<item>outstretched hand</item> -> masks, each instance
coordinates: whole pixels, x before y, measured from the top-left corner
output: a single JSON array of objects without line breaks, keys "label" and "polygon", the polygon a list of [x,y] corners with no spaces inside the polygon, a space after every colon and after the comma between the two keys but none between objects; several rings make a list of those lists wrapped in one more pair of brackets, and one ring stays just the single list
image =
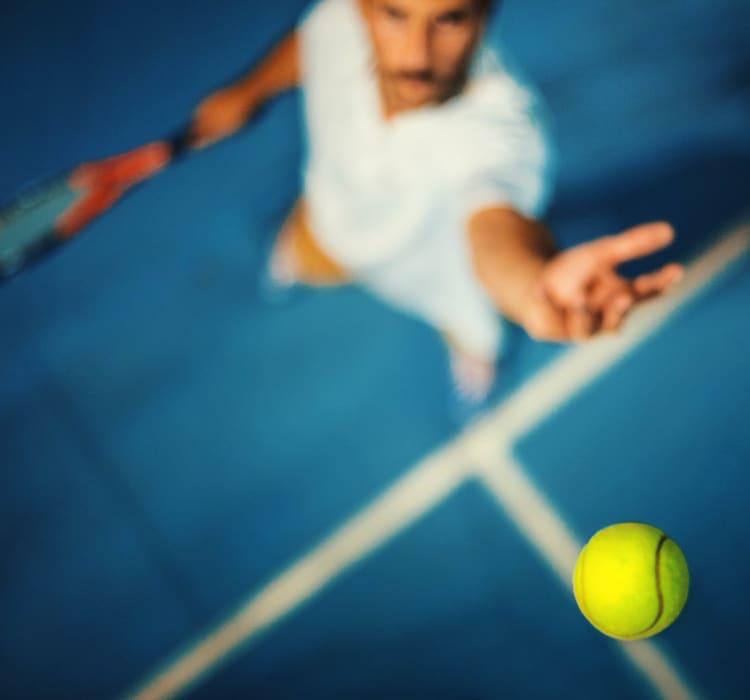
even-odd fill
[{"label": "outstretched hand", "polygon": [[675,236],[672,227],[663,221],[636,226],[621,233],[581,244],[558,254],[543,267],[532,291],[523,324],[531,336],[542,340],[561,341],[586,339],[600,332],[609,332],[617,330],[633,307],[645,300],[662,294],[683,276],[682,266],[670,263],[657,270],[628,280],[618,273],[617,267],[625,262],[651,254],[669,245]]}]

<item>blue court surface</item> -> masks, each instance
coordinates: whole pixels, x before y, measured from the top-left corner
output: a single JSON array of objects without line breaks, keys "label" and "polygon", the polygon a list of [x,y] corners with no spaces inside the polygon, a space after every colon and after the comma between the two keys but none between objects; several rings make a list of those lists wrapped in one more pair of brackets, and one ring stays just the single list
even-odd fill
[{"label": "blue court surface", "polygon": [[[435,332],[351,287],[302,293],[283,303],[269,303],[258,289],[266,249],[299,190],[302,149],[299,95],[282,96],[241,134],[177,163],[129,196],[63,250],[0,287],[0,531],[4,555],[0,583],[0,698],[246,698],[609,699],[671,698],[748,699],[750,432],[750,4],[745,0],[584,0],[574,3],[507,0],[491,27],[548,102],[558,154],[558,182],[548,221],[564,246],[652,219],[672,220],[679,238],[670,251],[632,267],[632,272],[674,257],[688,265],[686,280],[675,293],[638,311],[618,337],[571,348],[534,342],[515,328],[491,410],[464,429],[451,416],[446,358]],[[1,93],[0,200],[37,178],[156,139],[185,123],[199,99],[246,70],[296,23],[305,3],[131,1],[127,4],[9,0],[0,9]],[[683,547],[692,575],[689,603],[675,625],[650,641],[619,643],[600,634],[579,614],[569,585],[577,550],[599,527],[630,520],[653,523]]]}]

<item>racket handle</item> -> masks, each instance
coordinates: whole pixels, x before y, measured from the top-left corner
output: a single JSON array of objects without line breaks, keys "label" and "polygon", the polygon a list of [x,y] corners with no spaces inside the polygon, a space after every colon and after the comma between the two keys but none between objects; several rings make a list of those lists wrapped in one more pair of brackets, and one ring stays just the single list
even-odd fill
[{"label": "racket handle", "polygon": [[192,148],[192,136],[190,128],[185,128],[176,134],[168,140],[171,149],[172,159],[182,156]]}]

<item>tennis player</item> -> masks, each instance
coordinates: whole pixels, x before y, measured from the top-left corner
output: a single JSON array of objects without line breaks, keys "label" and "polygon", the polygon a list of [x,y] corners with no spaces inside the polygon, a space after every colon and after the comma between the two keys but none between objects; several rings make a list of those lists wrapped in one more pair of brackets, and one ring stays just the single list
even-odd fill
[{"label": "tennis player", "polygon": [[270,274],[277,284],[335,285],[355,281],[383,300],[429,323],[443,336],[450,355],[453,380],[460,397],[481,404],[494,383],[501,343],[501,315],[523,327],[534,339],[573,342],[618,329],[635,304],[666,291],[683,273],[675,263],[631,280],[619,275],[617,265],[659,250],[673,241],[671,226],[655,221],[560,252],[541,219],[549,196],[549,154],[534,92],[510,74],[499,51],[484,38],[492,0],[323,0],[315,4],[298,25],[248,76],[208,97],[195,111],[192,129],[195,145],[202,146],[235,132],[265,102],[287,89],[302,88],[309,153],[303,168],[304,190],[281,230],[270,263]]}]

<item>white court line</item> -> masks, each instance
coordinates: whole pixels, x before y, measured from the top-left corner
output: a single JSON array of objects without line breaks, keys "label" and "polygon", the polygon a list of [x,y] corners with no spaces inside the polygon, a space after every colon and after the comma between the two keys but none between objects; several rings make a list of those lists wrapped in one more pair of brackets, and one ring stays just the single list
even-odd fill
[{"label": "white court line", "polygon": [[[131,700],[160,700],[173,697],[187,689],[272,625],[283,619],[345,572],[414,522],[449,495],[468,477],[508,451],[514,440],[535,426],[656,328],[671,313],[691,298],[717,274],[750,246],[750,227],[746,226],[733,232],[688,267],[685,279],[678,290],[636,312],[624,331],[613,339],[588,343],[568,352],[521,387],[502,404],[452,442],[421,461],[371,504],[253,596],[231,617],[159,670],[137,690],[127,696]],[[550,563],[556,571],[564,571],[574,546],[569,539],[558,559],[550,558]],[[547,523],[552,531],[566,532],[564,524],[556,516]],[[642,669],[657,665],[659,658],[648,654],[648,658],[639,662]]]},{"label": "white court line", "polygon": [[331,536],[257,593],[231,617],[187,651],[177,655],[175,660],[131,696],[132,700],[158,700],[171,697],[185,690],[270,626],[278,622],[328,585],[336,578],[414,522],[444,499],[466,480],[470,466],[454,445],[450,445],[417,465],[359,514],[346,523]]},{"label": "white court line", "polygon": [[[577,555],[582,545],[513,458],[509,451],[514,442],[543,421],[661,326],[667,318],[697,294],[723,270],[750,248],[750,223],[733,231],[689,266],[679,290],[639,309],[623,331],[611,337],[598,339],[576,347],[539,373],[465,436],[478,475],[525,537],[532,543],[567,588],[571,588],[571,579]],[[699,697],[679,676],[665,656],[654,643],[643,641],[619,644],[622,652],[651,683],[663,699],[686,700]]]},{"label": "white court line", "polygon": [[[525,537],[531,542],[558,576],[565,587],[572,591],[572,577],[577,557],[582,545],[569,530],[567,526],[533,484],[513,457],[508,454],[497,454],[493,461],[479,466],[480,478]],[[628,659],[653,687],[660,697],[670,700],[695,700],[699,697],[696,691],[690,688],[663,653],[653,642],[642,640],[616,643]]]},{"label": "white court line", "polygon": [[505,445],[511,443],[534,428],[617,361],[646,339],[676,311],[687,303],[727,267],[750,248],[750,221],[731,231],[685,268],[685,276],[676,289],[663,297],[643,305],[636,310],[620,332],[583,343],[566,352],[557,360],[541,370],[510,397],[482,419],[472,431],[465,436],[474,457],[483,463]]}]

